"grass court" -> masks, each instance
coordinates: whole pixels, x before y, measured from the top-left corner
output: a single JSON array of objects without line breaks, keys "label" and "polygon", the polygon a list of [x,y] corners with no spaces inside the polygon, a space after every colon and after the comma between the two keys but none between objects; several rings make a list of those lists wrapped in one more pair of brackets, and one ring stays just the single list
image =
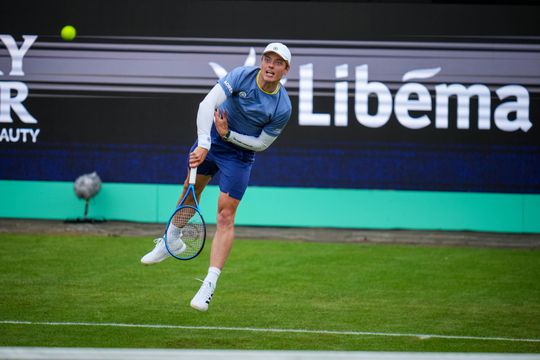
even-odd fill
[{"label": "grass court", "polygon": [[4,234],[0,239],[0,346],[97,347],[134,348],[331,350],[540,353],[540,252],[536,249],[522,249],[343,243],[319,243],[273,240],[236,240],[228,263],[223,272],[208,313],[201,313],[189,308],[189,302],[201,283],[195,278],[204,278],[208,266],[209,244],[197,259],[185,262],[170,259],[153,266],[142,266],[138,260],[154,245],[148,237],[117,237],[88,235]]}]

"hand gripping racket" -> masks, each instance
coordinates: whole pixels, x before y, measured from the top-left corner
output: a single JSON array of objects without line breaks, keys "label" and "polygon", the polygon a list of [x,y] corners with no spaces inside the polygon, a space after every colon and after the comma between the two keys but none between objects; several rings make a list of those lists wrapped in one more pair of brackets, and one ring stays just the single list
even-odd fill
[{"label": "hand gripping racket", "polygon": [[[184,195],[179,204],[168,221],[163,238],[167,251],[175,258],[181,260],[189,260],[194,258],[200,254],[204,247],[206,236],[206,225],[202,215],[199,209],[194,186],[196,181],[197,168],[190,169],[189,184],[187,190]],[[169,234],[169,228],[172,224],[181,229],[180,238],[186,246],[184,251],[178,253],[179,248],[177,239],[167,239],[167,234]],[[175,251],[170,250],[175,249]]]}]

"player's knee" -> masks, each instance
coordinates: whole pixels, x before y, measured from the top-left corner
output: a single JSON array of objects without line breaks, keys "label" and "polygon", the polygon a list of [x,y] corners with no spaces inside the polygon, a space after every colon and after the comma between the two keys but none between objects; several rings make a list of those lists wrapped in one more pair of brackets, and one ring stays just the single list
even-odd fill
[{"label": "player's knee", "polygon": [[218,210],[217,219],[217,225],[221,227],[230,227],[234,225],[235,212],[234,210],[227,207],[223,207],[225,208],[221,208]]}]

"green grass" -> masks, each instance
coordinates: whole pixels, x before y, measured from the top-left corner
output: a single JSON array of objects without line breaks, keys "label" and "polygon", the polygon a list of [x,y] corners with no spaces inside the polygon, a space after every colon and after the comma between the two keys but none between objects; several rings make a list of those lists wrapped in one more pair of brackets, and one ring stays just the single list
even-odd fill
[{"label": "green grass", "polygon": [[[171,259],[151,267],[140,266],[139,258],[154,246],[149,239],[120,237],[28,235],[3,235],[0,240],[0,320],[153,324],[332,330],[540,339],[540,251],[532,250],[318,243],[248,240],[237,240],[228,263],[222,274],[209,313],[199,313],[189,307],[189,301],[201,284],[194,278],[203,278],[207,270],[209,247],[196,259],[185,263]],[[15,346],[271,349],[499,352],[540,352],[540,343],[508,341],[319,334],[269,333],[234,331],[31,325],[0,324],[0,346]]]}]

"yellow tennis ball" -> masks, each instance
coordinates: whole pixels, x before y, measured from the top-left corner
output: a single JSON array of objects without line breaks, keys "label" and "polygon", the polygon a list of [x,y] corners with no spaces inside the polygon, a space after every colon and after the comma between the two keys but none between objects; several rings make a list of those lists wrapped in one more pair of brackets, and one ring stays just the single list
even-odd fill
[{"label": "yellow tennis ball", "polygon": [[63,27],[61,31],[61,36],[63,40],[67,41],[71,41],[75,38],[77,33],[75,28],[74,27],[70,25],[67,25]]}]

